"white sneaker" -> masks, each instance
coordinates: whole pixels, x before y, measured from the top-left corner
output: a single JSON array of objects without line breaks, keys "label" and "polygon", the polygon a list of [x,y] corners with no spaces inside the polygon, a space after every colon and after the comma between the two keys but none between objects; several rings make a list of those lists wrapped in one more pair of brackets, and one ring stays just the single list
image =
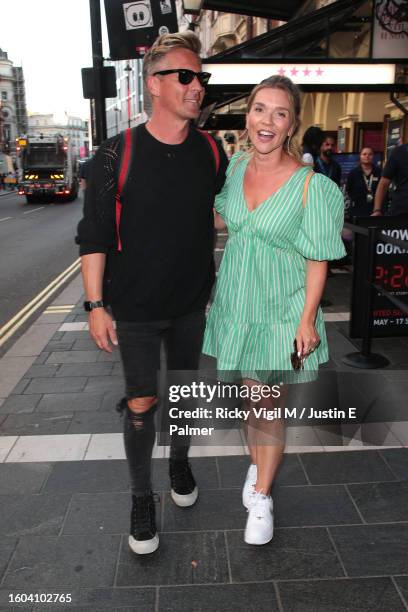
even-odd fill
[{"label": "white sneaker", "polygon": [[255,488],[257,477],[257,468],[256,464],[251,464],[248,469],[247,473],[242,492],[242,502],[244,507],[248,508],[251,503],[251,499],[255,492]]},{"label": "white sneaker", "polygon": [[248,515],[244,537],[244,541],[249,544],[256,545],[262,545],[267,543],[273,538],[273,502],[271,497],[256,492],[251,498],[251,503],[248,509]]}]

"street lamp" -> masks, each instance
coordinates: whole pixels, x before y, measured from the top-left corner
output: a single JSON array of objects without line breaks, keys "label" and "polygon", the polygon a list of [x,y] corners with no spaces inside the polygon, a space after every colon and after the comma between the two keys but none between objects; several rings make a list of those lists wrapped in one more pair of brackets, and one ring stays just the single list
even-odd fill
[{"label": "street lamp", "polygon": [[126,70],[127,76],[127,103],[128,123],[128,128],[132,127],[131,126],[131,113],[130,92],[130,73],[132,70],[132,68],[128,62],[124,69],[125,72]]},{"label": "street lamp", "polygon": [[203,4],[204,0],[182,0],[183,8],[185,14],[199,15],[200,12]]}]

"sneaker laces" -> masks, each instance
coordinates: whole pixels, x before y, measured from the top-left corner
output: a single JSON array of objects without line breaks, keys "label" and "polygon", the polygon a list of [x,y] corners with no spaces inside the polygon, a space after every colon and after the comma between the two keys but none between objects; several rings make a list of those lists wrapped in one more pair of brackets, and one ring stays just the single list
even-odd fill
[{"label": "sneaker laces", "polygon": [[270,512],[270,498],[262,493],[254,491],[255,492],[251,492],[250,500],[250,504],[248,510],[252,510],[256,517],[256,518],[261,519],[266,517]]},{"label": "sneaker laces", "polygon": [[152,531],[153,526],[152,521],[154,510],[154,502],[159,501],[159,496],[156,494],[151,493],[151,494],[139,496],[133,496],[133,502],[131,515],[132,521],[132,526],[137,526],[139,532]]},{"label": "sneaker laces", "polygon": [[170,475],[171,485],[174,490],[189,489],[194,490],[195,483],[192,474],[190,465],[188,461],[175,461],[170,463]]}]

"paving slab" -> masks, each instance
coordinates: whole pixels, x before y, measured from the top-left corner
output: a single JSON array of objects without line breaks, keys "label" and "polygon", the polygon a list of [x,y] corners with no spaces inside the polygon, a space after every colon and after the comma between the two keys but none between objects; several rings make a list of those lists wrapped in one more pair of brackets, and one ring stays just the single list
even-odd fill
[{"label": "paving slab", "polygon": [[401,577],[396,577],[393,579],[394,583],[400,594],[406,606],[406,609],[408,609],[408,576],[399,576]]},{"label": "paving slab", "polygon": [[68,411],[72,412],[87,411],[97,411],[103,400],[103,393],[82,393],[78,392],[74,393],[70,392],[71,393],[46,393],[42,396],[41,400],[37,402],[36,411],[41,412],[53,412],[62,413]]},{"label": "paving slab", "polygon": [[76,435],[53,435],[31,436],[23,436],[19,438],[7,458],[6,462],[20,462],[57,461],[76,460],[83,459],[90,440],[90,434],[78,434]]},{"label": "paving slab", "polygon": [[369,523],[401,522],[408,521],[408,481],[395,482],[371,483],[347,486],[357,506],[365,521]]},{"label": "paving slab", "polygon": [[123,422],[117,412],[113,409],[109,411],[104,411],[100,410],[91,412],[75,412],[66,433],[74,434],[77,433],[92,433],[96,434],[121,433],[123,432]]},{"label": "paving slab", "polygon": [[349,577],[403,574],[408,574],[408,522],[398,524],[373,525],[338,527],[330,527],[329,530]]},{"label": "paving slab", "polygon": [[274,495],[275,523],[277,527],[319,526],[341,524],[357,524],[362,522],[344,486],[340,485],[309,486],[283,487],[277,487]]},{"label": "paving slab", "polygon": [[73,413],[53,414],[47,414],[35,412],[27,414],[10,414],[0,426],[0,435],[49,435],[62,434],[66,433],[73,417]]},{"label": "paving slab", "polygon": [[244,531],[227,531],[227,539],[232,578],[232,582],[255,582],[282,579],[287,580],[313,578],[313,579],[345,576],[326,529],[320,528],[302,528],[300,529],[276,529],[271,543],[266,546],[251,546],[245,543],[243,537]]},{"label": "paving slab", "polygon": [[261,612],[265,611],[272,612],[280,611],[277,601],[273,583],[260,583],[258,584],[249,584],[209,585],[183,587],[159,588],[159,599],[158,612],[185,612],[189,610],[196,612]]},{"label": "paving slab", "polygon": [[123,433],[116,433],[110,434],[92,434],[84,458],[86,460],[95,460],[108,459],[112,460],[123,459],[126,457],[125,453],[123,437]]},{"label": "paving slab", "polygon": [[81,536],[25,536],[20,539],[11,563],[3,580],[3,587],[26,589],[42,589],[58,587],[59,591],[76,587],[102,587],[113,586],[118,549],[120,540],[119,536],[103,535],[90,535],[85,539]]},{"label": "paving slab", "polygon": [[5,398],[11,393],[13,389],[23,376],[32,364],[35,358],[36,357],[23,357],[9,356],[5,355],[1,360],[0,379],[0,397]]},{"label": "paving slab", "polygon": [[124,394],[125,385],[124,380],[122,376],[114,376],[112,375],[108,377],[104,376],[90,376],[84,390],[85,393],[98,392],[105,392],[120,391]]},{"label": "paving slab", "polygon": [[[0,583],[14,551],[16,547],[18,540],[17,538],[7,537],[2,537],[0,544]],[[8,599],[4,600],[0,596],[0,605],[7,603]]]},{"label": "paving slab", "polygon": [[[107,493],[82,493],[74,494],[72,498],[67,516],[64,522],[62,533],[64,535],[77,534],[83,534],[84,536],[88,534],[129,534],[130,517],[131,509],[131,496],[129,492],[124,493],[112,492]],[[156,515],[156,523],[158,531],[161,531],[161,508],[159,500],[155,505]]]},{"label": "paving slab", "polygon": [[242,507],[241,496],[241,492],[237,489],[222,489],[220,490],[205,490],[199,497],[198,501],[191,507],[181,509],[172,502],[169,493],[165,494],[163,531],[186,531],[238,529],[244,529],[247,516],[246,510]]},{"label": "paving slab", "polygon": [[312,581],[278,582],[278,588],[284,612],[374,612],[407,612],[390,578],[373,578],[371,579],[351,579]]},{"label": "paving slab", "polygon": [[29,369],[25,374],[25,378],[34,378],[53,377],[56,373],[58,369],[58,365],[51,364],[47,365],[39,365],[35,364],[37,365],[32,365]]},{"label": "paving slab", "polygon": [[358,451],[345,453],[340,451],[338,452],[311,454],[302,454],[301,461],[311,484],[353,483],[354,482],[369,482],[391,480],[395,480],[395,476],[385,463],[377,451],[369,451],[362,453]]},{"label": "paving slab", "polygon": [[129,489],[129,475],[127,462],[118,460],[116,461],[80,461],[60,462],[55,464],[45,485],[44,492],[49,493],[82,493],[125,491]]},{"label": "paving slab", "polygon": [[59,533],[70,501],[70,496],[65,494],[59,495],[23,494],[24,495],[0,495],[0,533],[5,536],[12,537],[28,535],[55,535]]},{"label": "paving slab", "polygon": [[90,350],[88,351],[53,351],[49,356],[46,362],[51,364],[74,363],[91,363],[96,362],[99,355],[99,350]]},{"label": "paving slab", "polygon": [[113,364],[107,362],[105,363],[96,363],[74,364],[62,364],[56,373],[56,377],[71,377],[84,376],[88,377],[95,376],[109,376],[112,372]]},{"label": "paving slab", "polygon": [[0,413],[7,414],[11,414],[30,413],[34,411],[39,402],[41,398],[41,394],[34,395],[22,395],[8,396],[0,407]]},{"label": "paving slab", "polygon": [[84,376],[83,377],[77,376],[78,377],[40,378],[32,379],[27,387],[24,391],[24,394],[39,394],[62,393],[68,393],[79,392],[84,390],[88,380],[88,378]]},{"label": "paving slab", "polygon": [[51,471],[51,464],[43,463],[13,464],[4,463],[0,463],[0,490],[2,495],[30,494],[35,493],[39,493],[43,485]]},{"label": "paving slab", "polygon": [[17,441],[18,437],[16,436],[7,436],[5,437],[0,437],[0,463],[4,462],[7,457],[15,444]]},{"label": "paving slab", "polygon": [[129,548],[127,542],[127,538],[123,538],[118,567],[116,582],[116,586],[141,586],[181,584],[224,583],[229,581],[229,575],[224,532],[206,532],[196,533],[160,533],[160,547],[155,553],[136,558]]},{"label": "paving slab", "polygon": [[394,449],[384,450],[386,449],[380,451],[381,455],[385,460],[392,471],[398,479],[404,480],[408,480],[408,447],[403,449]]}]

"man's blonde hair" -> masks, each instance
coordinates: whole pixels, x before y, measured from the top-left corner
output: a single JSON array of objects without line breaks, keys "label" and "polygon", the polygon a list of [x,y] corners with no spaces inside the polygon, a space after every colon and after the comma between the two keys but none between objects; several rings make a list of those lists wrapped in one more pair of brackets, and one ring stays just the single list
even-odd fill
[{"label": "man's blonde hair", "polygon": [[145,82],[150,75],[154,72],[157,65],[170,51],[177,48],[190,50],[199,56],[201,51],[201,40],[191,31],[165,34],[157,38],[152,46],[145,55],[143,65],[143,77]]}]

